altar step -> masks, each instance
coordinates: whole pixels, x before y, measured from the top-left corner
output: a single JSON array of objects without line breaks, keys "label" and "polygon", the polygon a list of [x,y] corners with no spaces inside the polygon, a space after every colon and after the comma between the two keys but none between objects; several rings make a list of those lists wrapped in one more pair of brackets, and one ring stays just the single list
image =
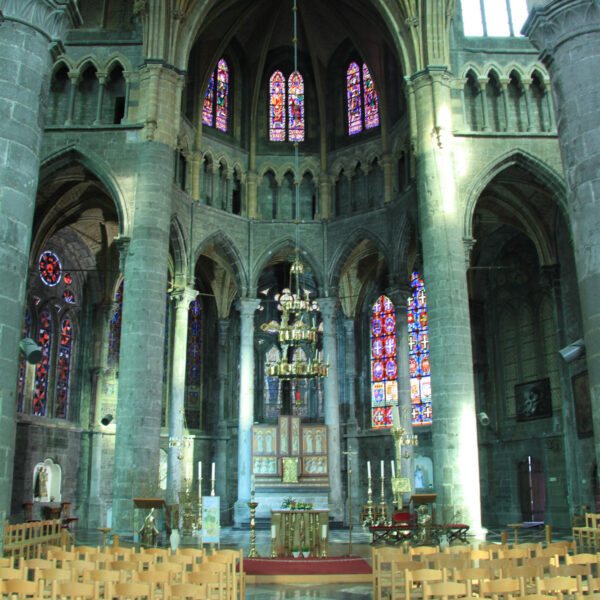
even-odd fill
[{"label": "altar step", "polygon": [[[255,517],[255,530],[269,530],[271,526],[271,521],[270,517]],[[329,516],[329,529],[332,530],[342,529],[347,528],[342,521],[335,520],[333,516]],[[250,528],[250,524],[249,520],[247,521],[243,521],[239,527],[233,526],[233,529],[243,530],[247,530]]]}]

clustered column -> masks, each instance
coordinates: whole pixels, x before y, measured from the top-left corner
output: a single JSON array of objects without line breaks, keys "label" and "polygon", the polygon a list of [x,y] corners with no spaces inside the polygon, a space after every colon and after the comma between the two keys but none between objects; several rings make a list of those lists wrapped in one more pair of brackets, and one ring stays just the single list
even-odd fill
[{"label": "clustered column", "polygon": [[[219,319],[218,324],[218,371],[217,375],[218,383],[218,420],[216,430],[216,437],[215,460],[217,473],[223,474],[227,474],[227,445],[228,435],[225,411],[227,372],[228,368],[227,359],[230,319]],[[215,493],[223,499],[227,497],[227,481],[229,479],[225,476],[220,476],[215,483]]]},{"label": "clustered column", "polygon": [[75,1],[65,0],[60,4],[46,0],[23,2],[0,0],[0,55],[3,61],[0,92],[3,117],[0,121],[0,180],[2,184],[2,199],[0,206],[0,278],[4,292],[0,296],[0,345],[3,349],[0,365],[0,493],[0,522],[4,522],[10,509],[14,449],[16,388],[18,365],[18,343],[21,335],[32,226],[39,170],[39,152],[48,94],[48,84],[52,67],[52,50],[60,50],[61,39],[67,29],[81,21]]},{"label": "clustered column", "polygon": [[534,8],[523,30],[533,43],[542,53],[541,58],[549,70],[556,110],[558,134],[568,189],[568,206],[574,250],[592,404],[596,460],[600,461],[600,304],[597,300],[600,296],[600,205],[600,179],[597,174],[600,161],[600,116],[597,99],[600,94],[600,33],[600,6],[596,0],[555,0]]}]

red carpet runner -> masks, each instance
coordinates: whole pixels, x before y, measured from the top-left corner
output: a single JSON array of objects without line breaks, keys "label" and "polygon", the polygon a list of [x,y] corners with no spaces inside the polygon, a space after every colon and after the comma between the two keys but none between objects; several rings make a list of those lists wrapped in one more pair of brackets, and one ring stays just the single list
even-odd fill
[{"label": "red carpet runner", "polygon": [[341,574],[372,574],[371,568],[365,560],[359,557],[333,557],[329,558],[244,558],[244,570],[247,575],[318,575]]}]

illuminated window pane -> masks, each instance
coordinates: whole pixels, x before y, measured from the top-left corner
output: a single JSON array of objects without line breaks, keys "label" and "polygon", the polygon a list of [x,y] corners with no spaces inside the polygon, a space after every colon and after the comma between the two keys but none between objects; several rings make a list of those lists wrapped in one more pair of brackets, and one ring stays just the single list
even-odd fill
[{"label": "illuminated window pane", "polygon": [[432,424],[431,388],[429,354],[429,350],[426,297],[424,283],[417,273],[413,273],[411,282],[413,291],[408,301],[407,313],[408,323],[409,369],[413,426]]},{"label": "illuminated window pane", "polygon": [[510,36],[510,31],[507,6],[505,0],[484,0],[484,6],[487,32],[488,36]]},{"label": "illuminated window pane", "polygon": [[62,320],[61,328],[56,389],[55,417],[58,418],[66,419],[67,415],[69,392],[69,386],[71,359],[72,343],[72,333],[71,324],[68,318]]},{"label": "illuminated window pane", "polygon": [[270,78],[269,99],[270,106],[269,117],[269,137],[270,141],[285,141],[285,128],[286,124],[285,115],[285,80],[281,71],[275,71]]},{"label": "illuminated window pane", "polygon": [[39,319],[38,342],[42,349],[42,359],[36,366],[36,370],[35,387],[33,401],[33,414],[37,416],[46,416],[47,395],[49,364],[51,350],[52,330],[52,324],[50,312],[47,309],[41,312]]},{"label": "illuminated window pane", "polygon": [[372,415],[372,428],[392,427],[392,406],[398,405],[397,366],[396,337],[396,321],[395,310],[391,301],[385,296],[381,296],[372,307],[371,326],[371,393]]},{"label": "illuminated window pane", "polygon": [[296,71],[290,75],[288,83],[288,103],[289,141],[304,141],[304,88],[302,76]]},{"label": "illuminated window pane", "polygon": [[211,74],[210,78],[205,95],[202,114],[202,124],[212,127],[213,123],[213,115],[214,93],[214,74]]},{"label": "illuminated window pane", "polygon": [[202,356],[203,347],[202,346],[202,313],[200,296],[198,296],[189,304],[188,319],[187,344],[186,375],[187,401],[185,407],[185,416],[188,427],[197,429],[201,427],[201,404]]},{"label": "illuminated window pane", "polygon": [[357,64],[353,61],[348,68],[347,73],[347,88],[348,110],[348,130],[350,135],[360,132],[362,129],[362,115],[360,70]]},{"label": "illuminated window pane", "polygon": [[462,16],[465,36],[483,36],[484,34],[482,17],[481,13],[480,0],[462,0]]},{"label": "illuminated window pane", "polygon": [[265,356],[264,379],[264,394],[265,418],[275,418],[280,414],[281,406],[281,382],[278,377],[268,376],[267,367],[269,364],[278,362],[280,358],[280,353],[276,346],[272,346]]},{"label": "illuminated window pane", "polygon": [[227,64],[224,59],[221,59],[218,64],[217,71],[216,105],[216,128],[224,132],[227,131],[228,105],[228,92],[229,72]]},{"label": "illuminated window pane", "polygon": [[379,124],[378,99],[374,84],[368,68],[366,64],[363,64],[363,84],[364,96],[365,118],[365,128],[368,129],[375,127]]},{"label": "illuminated window pane", "polygon": [[526,0],[510,0],[510,5],[511,15],[513,27],[513,33],[518,36],[521,35],[521,30],[523,27],[528,16],[528,11],[527,4]]},{"label": "illuminated window pane", "polygon": [[40,256],[38,264],[38,268],[41,279],[48,286],[55,286],[61,281],[61,263],[57,256],[52,251],[45,251]]}]

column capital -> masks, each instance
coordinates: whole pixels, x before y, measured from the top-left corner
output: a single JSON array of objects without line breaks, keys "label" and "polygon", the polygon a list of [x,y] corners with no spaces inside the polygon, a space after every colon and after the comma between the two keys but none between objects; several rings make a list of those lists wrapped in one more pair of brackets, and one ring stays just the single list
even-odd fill
[{"label": "column capital", "polygon": [[593,31],[597,31],[600,24],[600,7],[595,0],[555,0],[543,6],[538,5],[533,8],[522,30],[523,34],[528,37],[533,45],[542,53],[544,62],[551,62],[551,55],[558,46],[568,40]]},{"label": "column capital", "polygon": [[83,23],[76,0],[0,0],[0,15],[6,20],[17,22],[31,27],[46,37],[49,41],[62,43],[62,39],[67,30]]},{"label": "column capital", "polygon": [[463,237],[463,243],[465,254],[465,264],[466,268],[469,268],[471,261],[471,257],[473,248],[476,242],[476,239],[471,237]]},{"label": "column capital", "polygon": [[257,298],[241,297],[236,302],[236,307],[242,316],[243,317],[253,316],[255,311],[260,307],[261,300]]},{"label": "column capital", "polygon": [[183,288],[177,288],[173,290],[169,294],[170,298],[174,303],[176,309],[185,308],[189,308],[189,304],[195,299],[198,293],[194,288],[188,287]]},{"label": "column capital", "polygon": [[119,254],[119,266],[121,273],[124,273],[128,250],[131,240],[130,236],[119,236],[113,240],[113,244],[114,244]]},{"label": "column capital", "polygon": [[336,297],[329,297],[325,298],[318,298],[317,301],[318,304],[323,317],[324,318],[330,319],[334,318],[337,313],[339,306],[339,299]]}]

